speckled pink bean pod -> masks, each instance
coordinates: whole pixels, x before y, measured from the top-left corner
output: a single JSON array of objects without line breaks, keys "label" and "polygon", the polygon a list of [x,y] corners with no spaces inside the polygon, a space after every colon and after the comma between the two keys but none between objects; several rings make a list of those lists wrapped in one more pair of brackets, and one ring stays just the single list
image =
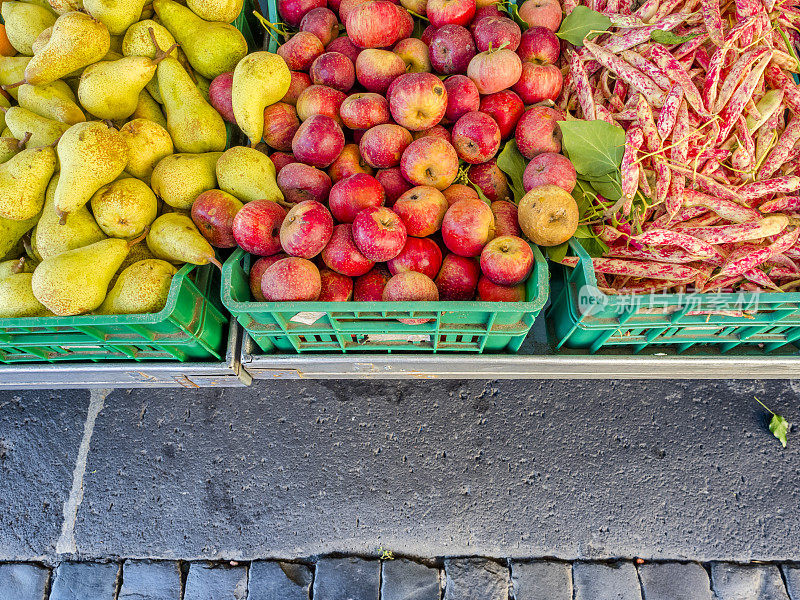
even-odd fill
[{"label": "speckled pink bean pod", "polygon": [[649,248],[636,249],[624,246],[610,248],[606,255],[607,257],[614,258],[622,258],[646,260],[650,260],[660,262],[681,264],[701,260],[699,257],[681,248],[661,248],[657,247]]},{"label": "speckled pink bean pod", "polygon": [[782,232],[788,224],[788,219],[782,215],[772,215],[760,220],[736,224],[684,229],[683,233],[693,236],[710,244],[734,243],[744,241],[758,240],[772,235],[776,235]]},{"label": "speckled pink bean pod", "polygon": [[789,268],[780,266],[777,266],[770,269],[769,273],[769,277],[776,279],[797,279],[800,272],[793,270]]},{"label": "speckled pink bean pod", "polygon": [[789,248],[793,247],[797,241],[800,229],[796,228],[786,233],[777,239],[774,243],[767,247],[762,248],[749,252],[743,256],[730,261],[725,264],[719,272],[719,276],[727,276],[740,275],[763,264],[774,254],[780,254],[785,252]]},{"label": "speckled pink bean pod", "polygon": [[633,199],[638,187],[640,166],[635,162],[638,157],[638,153],[643,143],[643,131],[637,126],[631,126],[626,133],[626,139],[624,152],[621,164],[621,181],[622,195],[625,200],[623,214],[627,215],[630,214],[630,209]]},{"label": "speckled pink bean pod", "polygon": [[666,228],[672,224],[676,224],[696,218],[709,212],[705,207],[695,206],[690,207],[683,207],[670,219],[669,214],[665,214],[653,221],[648,229],[659,229]]},{"label": "speckled pink bean pod", "polygon": [[657,130],[661,139],[667,139],[673,130],[683,95],[682,88],[676,84],[670,88],[660,112],[657,121]]},{"label": "speckled pink bean pod", "polygon": [[603,273],[609,274],[656,279],[664,279],[674,281],[694,280],[698,273],[697,269],[683,265],[634,260],[628,260],[609,258],[594,258],[593,263],[594,269]]},{"label": "speckled pink bean pod", "polygon": [[618,78],[646,96],[649,103],[656,108],[663,106],[665,94],[652,79],[620,58],[597,45],[586,40],[585,45],[599,63],[616,74]]},{"label": "speckled pink bean pod", "polygon": [[757,172],[757,179],[767,179],[773,176],[778,170],[790,157],[795,146],[800,139],[800,117],[793,115],[777,142]]},{"label": "speckled pink bean pod", "polygon": [[712,111],[716,99],[719,80],[728,50],[725,48],[718,48],[712,57],[708,68],[702,93],[702,98],[705,106],[708,111]]},{"label": "speckled pink bean pod", "polygon": [[644,96],[640,94],[636,104],[636,123],[641,130],[643,135],[644,145],[647,151],[651,153],[658,151],[662,144],[653,116],[652,111]]},{"label": "speckled pink bean pod", "polygon": [[796,114],[800,114],[800,88],[781,68],[776,65],[770,64],[764,72],[764,76],[767,83],[774,88],[782,89],[784,92],[784,103]]},{"label": "speckled pink bean pod", "polygon": [[738,223],[742,223],[755,220],[760,218],[759,211],[732,201],[711,196],[695,190],[686,189],[683,193],[683,202],[686,207],[702,208],[711,210],[720,216],[730,221]]},{"label": "speckled pink bean pod", "polygon": [[771,289],[776,291],[780,291],[780,289],[763,270],[757,269],[752,269],[742,274],[745,278],[763,288]]},{"label": "speckled pink bean pod", "polygon": [[673,204],[667,202],[669,195],[672,174],[667,162],[664,158],[656,156],[652,157],[654,166],[656,171],[656,202],[665,202],[665,207],[667,211],[667,215],[670,216],[669,208],[674,208]]},{"label": "speckled pink bean pod", "polygon": [[579,0],[564,0],[563,5],[563,9],[565,16],[570,14],[580,3]]},{"label": "speckled pink bean pod", "polygon": [[647,0],[632,14],[645,22],[649,22],[657,13],[661,0]]},{"label": "speckled pink bean pod", "polygon": [[719,0],[701,0],[701,6],[703,18],[711,40],[716,46],[722,46],[724,41],[723,26],[720,10]]},{"label": "speckled pink bean pod", "polygon": [[788,211],[796,211],[800,210],[800,196],[782,196],[772,200],[768,200],[759,206],[758,209],[761,213],[770,213]]},{"label": "speckled pink bean pod", "polygon": [[770,51],[766,48],[760,47],[745,52],[730,69],[725,79],[719,89],[719,92],[711,110],[715,114],[719,113],[729,101],[739,85],[756,62],[759,59]]},{"label": "speckled pink bean pod", "polygon": [[788,176],[754,182],[743,186],[738,191],[739,195],[745,200],[753,200],[776,194],[788,194],[800,190],[800,176],[792,175]]},{"label": "speckled pink bean pod", "polygon": [[683,67],[672,55],[668,50],[659,44],[653,44],[651,51],[652,57],[655,62],[665,73],[670,79],[680,85],[682,89],[687,102],[700,115],[707,116],[708,114],[703,103],[700,93],[687,72]]},{"label": "speckled pink bean pod", "polygon": [[755,90],[762,81],[763,74],[769,63],[771,56],[768,54],[759,59],[745,78],[736,90],[730,101],[720,113],[722,126],[718,135],[715,141],[719,144],[726,140],[732,129],[738,117],[747,102],[752,96]]},{"label": "speckled pink bean pod", "polygon": [[584,120],[595,120],[596,116],[595,105],[589,80],[582,61],[577,54],[573,52],[569,52],[568,56],[573,83],[577,94],[578,100],[583,116]]},{"label": "speckled pink bean pod", "polygon": [[719,183],[711,177],[705,175],[694,173],[690,168],[674,163],[670,165],[671,170],[680,174],[692,176],[700,188],[709,194],[725,199],[736,201],[742,203],[744,200],[741,195],[726,185]]},{"label": "speckled pink bean pod", "polygon": [[648,76],[663,90],[669,90],[672,84],[667,76],[654,64],[633,50],[625,50],[620,54],[629,64],[638,69]]},{"label": "speckled pink bean pod", "polygon": [[684,233],[679,233],[671,230],[663,229],[651,229],[641,234],[633,237],[632,240],[646,245],[663,246],[667,245],[680,247],[691,253],[700,259],[711,258],[718,255],[718,251],[713,248],[710,244],[691,235]]}]

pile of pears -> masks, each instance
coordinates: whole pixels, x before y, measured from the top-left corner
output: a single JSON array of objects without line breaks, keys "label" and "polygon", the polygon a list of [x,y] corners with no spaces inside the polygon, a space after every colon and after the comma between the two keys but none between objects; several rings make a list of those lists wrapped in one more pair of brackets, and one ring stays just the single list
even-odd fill
[{"label": "pile of pears", "polygon": [[[261,51],[247,57],[247,41],[231,22],[241,13],[243,0],[31,0],[8,0],[1,4],[7,37],[19,54],[0,58],[0,267],[0,318],[160,312],[166,302],[173,276],[181,263],[216,264],[215,251],[189,216],[194,199],[204,191],[219,188],[245,202],[260,197],[283,201],[270,159],[257,150],[244,147],[220,162],[229,141],[225,123],[208,99],[210,79],[235,70],[240,61],[237,112],[248,129],[263,127],[263,108],[288,89],[289,69],[282,65],[278,87],[263,78],[275,78],[274,69],[260,67],[280,57]],[[258,90],[265,85],[274,91],[266,95]]]}]

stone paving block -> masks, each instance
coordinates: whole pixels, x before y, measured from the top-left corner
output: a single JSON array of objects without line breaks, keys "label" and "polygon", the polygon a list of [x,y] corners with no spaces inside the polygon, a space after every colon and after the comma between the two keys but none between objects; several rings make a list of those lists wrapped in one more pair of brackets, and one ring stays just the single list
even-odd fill
[{"label": "stone paving block", "polygon": [[381,593],[381,600],[439,600],[441,592],[440,577],[439,570],[406,559],[396,559],[382,562]]},{"label": "stone paving block", "polygon": [[311,569],[305,565],[290,563],[282,563],[271,561],[257,561],[250,564],[247,600],[308,600],[313,577]]},{"label": "stone paving block", "polygon": [[30,564],[0,564],[0,597],[4,600],[43,600],[50,572],[45,568]]},{"label": "stone paving block", "polygon": [[185,585],[184,600],[246,600],[247,590],[247,568],[243,566],[233,567],[226,567],[202,563],[191,563]]},{"label": "stone paving block", "polygon": [[782,566],[788,594],[791,600],[800,600],[800,564],[787,564]]},{"label": "stone paving block", "polygon": [[378,600],[380,591],[380,562],[352,557],[339,559],[325,558],[321,559],[317,562],[313,589],[313,596],[315,600]]},{"label": "stone paving block", "polygon": [[507,600],[510,586],[510,573],[507,567],[491,560],[476,558],[468,559],[449,559],[445,561],[445,572],[446,576],[444,600]]},{"label": "stone paving block", "polygon": [[123,579],[118,600],[180,600],[181,588],[181,572],[179,564],[174,561],[127,560],[123,565]]},{"label": "stone paving block", "polygon": [[633,564],[629,562],[603,563],[578,562],[573,565],[573,579],[575,590],[574,600],[641,600],[641,593],[637,573]]},{"label": "stone paving block", "polygon": [[666,563],[649,563],[639,566],[639,574],[644,600],[712,600],[712,593],[708,574],[702,565],[695,563],[664,562]]},{"label": "stone paving block", "polygon": [[569,563],[557,561],[536,561],[534,562],[513,562],[511,568],[513,595],[516,600],[573,600],[572,568]]},{"label": "stone paving block", "polygon": [[712,586],[716,596],[715,600],[789,600],[789,598],[778,567],[774,565],[740,565],[728,563],[712,563],[711,569],[712,579]]},{"label": "stone paving block", "polygon": [[50,600],[114,600],[120,566],[115,563],[74,562],[68,561],[59,564],[54,573],[50,596]]}]

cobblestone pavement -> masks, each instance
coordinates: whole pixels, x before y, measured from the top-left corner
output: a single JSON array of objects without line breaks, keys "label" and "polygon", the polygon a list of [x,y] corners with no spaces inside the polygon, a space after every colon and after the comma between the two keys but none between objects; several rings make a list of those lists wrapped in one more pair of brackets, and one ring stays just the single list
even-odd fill
[{"label": "cobblestone pavement", "polygon": [[800,564],[756,564],[622,561],[614,562],[502,561],[480,558],[453,558],[423,563],[403,558],[384,560],[350,557],[322,558],[312,562],[197,562],[130,560],[119,562],[62,562],[51,567],[28,563],[0,563],[0,597],[4,600],[205,600],[415,600],[800,600]]}]

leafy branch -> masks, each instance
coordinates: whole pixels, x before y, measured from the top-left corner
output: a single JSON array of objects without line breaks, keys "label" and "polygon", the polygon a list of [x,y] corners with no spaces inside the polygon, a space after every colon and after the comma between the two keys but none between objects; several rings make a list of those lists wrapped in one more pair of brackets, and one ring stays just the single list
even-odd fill
[{"label": "leafy branch", "polygon": [[790,426],[789,422],[784,418],[773,411],[757,398],[754,395],[754,399],[766,410],[772,415],[769,425],[769,430],[781,443],[784,448],[787,446],[787,437]]}]

